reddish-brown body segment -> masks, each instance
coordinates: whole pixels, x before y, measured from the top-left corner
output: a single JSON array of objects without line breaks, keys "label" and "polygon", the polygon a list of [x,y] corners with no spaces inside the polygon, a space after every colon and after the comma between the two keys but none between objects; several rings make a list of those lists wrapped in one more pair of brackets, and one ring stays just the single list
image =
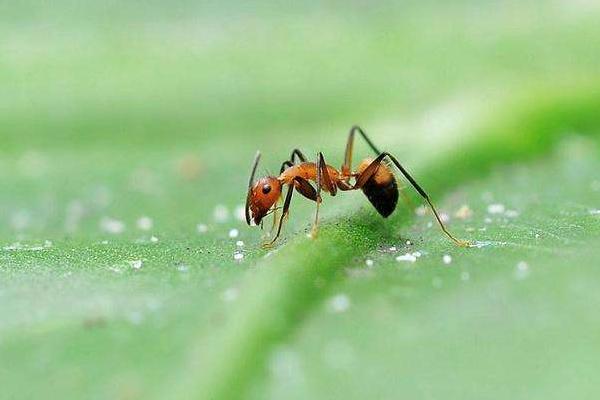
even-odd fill
[{"label": "reddish-brown body segment", "polygon": [[[305,162],[292,166],[285,170],[278,178],[282,184],[291,184],[294,180],[294,178],[299,177],[309,181],[316,182],[317,178],[317,167],[316,163],[310,162]],[[337,169],[329,165],[325,166],[334,185],[338,186],[338,181],[342,180],[347,180],[351,177],[343,177]],[[323,182],[323,189],[330,193],[332,192],[333,188],[328,187],[327,182]]]}]

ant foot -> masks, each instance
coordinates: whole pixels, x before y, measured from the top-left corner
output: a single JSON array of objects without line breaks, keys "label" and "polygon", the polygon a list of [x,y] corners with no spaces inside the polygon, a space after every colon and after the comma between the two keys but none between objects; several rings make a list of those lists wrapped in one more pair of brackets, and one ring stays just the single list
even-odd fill
[{"label": "ant foot", "polygon": [[263,243],[262,243],[261,247],[264,249],[270,249],[274,247],[274,242],[265,242]]},{"label": "ant foot", "polygon": [[473,247],[473,245],[470,241],[457,239],[456,244],[460,247],[465,247],[463,248],[469,247]]}]

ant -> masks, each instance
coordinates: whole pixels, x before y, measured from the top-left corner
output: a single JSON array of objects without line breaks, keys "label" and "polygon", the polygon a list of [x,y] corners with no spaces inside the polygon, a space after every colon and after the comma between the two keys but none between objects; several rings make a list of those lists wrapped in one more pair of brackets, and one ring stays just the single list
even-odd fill
[{"label": "ant", "polygon": [[[284,220],[288,215],[294,189],[304,197],[316,203],[316,213],[311,236],[316,237],[319,219],[319,208],[322,201],[321,192],[326,191],[332,196],[336,196],[338,190],[343,191],[361,190],[382,217],[388,218],[396,208],[399,196],[398,184],[390,166],[385,161],[389,159],[429,205],[442,231],[458,246],[467,247],[471,243],[456,238],[447,229],[429,196],[393,155],[379,150],[360,127],[354,125],[350,131],[345,152],[344,162],[340,170],[326,164],[323,154],[319,151],[316,162],[309,162],[300,150],[294,148],[289,159],[282,164],[279,177],[267,176],[254,181],[256,172],[261,155],[257,152],[252,168],[249,183],[245,211],[246,222],[250,225],[262,225],[263,217],[275,212],[273,229],[277,220],[277,204],[282,197],[284,186],[289,186],[284,201],[282,214],[278,222],[277,232],[273,240],[264,246],[272,246],[279,238]],[[363,160],[353,173],[352,168],[352,159],[355,133],[359,133],[376,155],[376,159],[368,158]],[[315,182],[316,188],[311,182]]]}]

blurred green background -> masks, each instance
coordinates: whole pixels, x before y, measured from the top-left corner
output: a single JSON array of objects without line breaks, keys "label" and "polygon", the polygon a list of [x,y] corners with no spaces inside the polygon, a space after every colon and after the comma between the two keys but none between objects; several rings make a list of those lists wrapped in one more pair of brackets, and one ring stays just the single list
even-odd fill
[{"label": "blurred green background", "polygon": [[[36,1],[0,2],[0,340],[0,399],[58,398],[121,399],[148,398],[435,398],[597,398],[598,348],[600,283],[596,271],[600,200],[598,137],[600,130],[600,5],[593,0],[517,1],[282,2]],[[321,150],[333,166],[341,165],[347,131],[358,122],[379,146],[398,156],[439,203],[455,233],[484,243],[480,249],[457,250],[422,216],[405,206],[388,222],[378,218],[360,192],[324,199],[324,228],[318,240],[306,240],[314,206],[297,197],[280,246],[271,252],[260,248],[262,231],[247,228],[239,216],[252,157],[258,148],[264,153],[260,172],[275,172],[296,146],[310,156]],[[421,253],[415,263],[396,261],[397,255]],[[359,142],[356,157],[371,155]]]}]

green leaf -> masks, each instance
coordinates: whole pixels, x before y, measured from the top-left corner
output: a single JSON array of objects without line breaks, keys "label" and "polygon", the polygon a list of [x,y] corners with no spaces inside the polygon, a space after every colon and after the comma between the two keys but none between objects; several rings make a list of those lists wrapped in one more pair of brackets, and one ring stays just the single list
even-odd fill
[{"label": "green leaf", "polygon": [[[595,272],[599,231],[598,152],[600,96],[598,78],[600,31],[596,11],[586,5],[531,3],[508,6],[478,2],[321,5],[299,3],[258,6],[244,4],[148,3],[52,2],[52,6],[24,0],[0,5],[0,140],[0,398],[126,399],[139,398],[461,398],[597,398],[595,381],[598,293]],[[261,232],[233,216],[244,200],[249,163],[257,147],[264,152],[264,166],[274,172],[295,146],[312,155],[322,149],[331,165],[340,165],[347,128],[359,121],[379,146],[397,155],[450,218],[449,229],[481,246],[459,250],[433,225],[431,215],[419,216],[403,204],[389,221],[380,219],[360,192],[325,199],[320,235],[315,241],[306,238],[315,207],[297,197],[282,240],[272,252],[260,249]],[[422,253],[413,264],[395,258],[414,251]],[[473,216],[464,220],[453,216],[465,204]],[[217,207],[230,211],[224,223],[214,217]],[[360,144],[355,157],[367,154]]]}]

